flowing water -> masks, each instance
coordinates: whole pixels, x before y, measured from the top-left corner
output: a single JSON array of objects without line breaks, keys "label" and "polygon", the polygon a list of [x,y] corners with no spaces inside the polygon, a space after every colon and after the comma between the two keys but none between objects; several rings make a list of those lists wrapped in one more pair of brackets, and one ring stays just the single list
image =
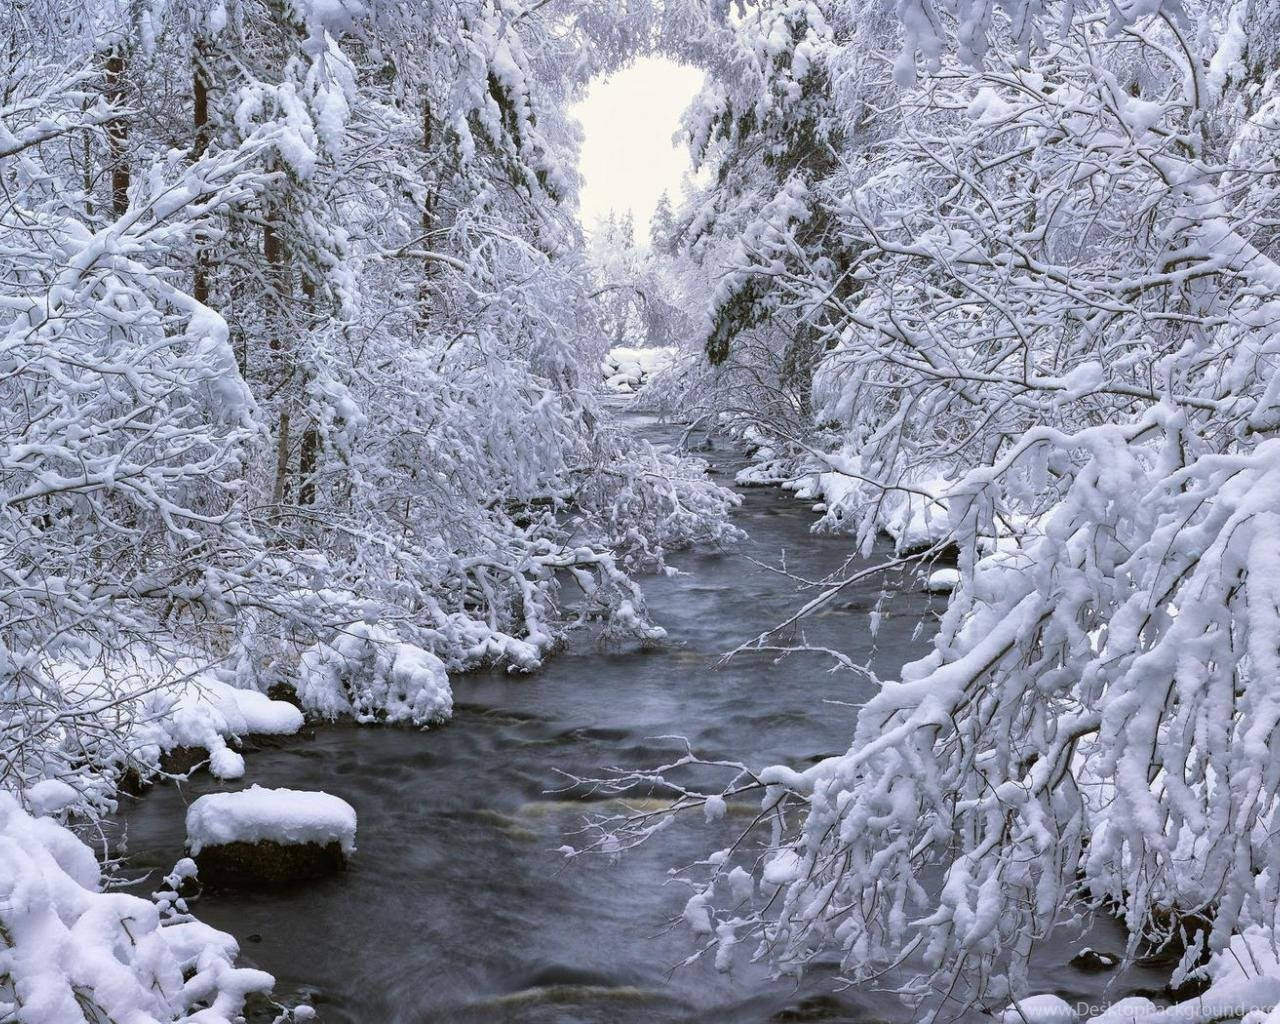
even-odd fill
[{"label": "flowing water", "polygon": [[[813,512],[784,491],[751,488],[735,518],[751,539],[730,552],[694,551],[675,558],[682,575],[644,581],[652,613],[669,632],[669,643],[653,649],[605,649],[584,640],[529,677],[486,672],[454,678],[455,716],[447,726],[426,731],[329,725],[248,754],[245,782],[224,786],[202,773],[183,786],[157,787],[124,813],[130,869],[167,869],[182,855],[184,806],[201,793],[251,784],[325,790],[349,800],[359,815],[358,852],[347,871],[322,882],[264,894],[208,893],[194,907],[200,918],[238,937],[245,962],[276,975],[278,996],[309,998],[326,1024],[428,1022],[628,1024],[632,1022],[909,1021],[912,1015],[888,993],[839,986],[821,965],[796,985],[743,961],[724,975],[705,962],[676,967],[693,949],[687,928],[672,925],[689,894],[668,872],[702,858],[749,818],[738,812],[712,827],[692,818],[621,858],[584,857],[568,862],[556,851],[595,805],[563,789],[567,776],[597,776],[609,766],[652,767],[679,749],[678,734],[705,756],[801,766],[848,747],[856,702],[868,697],[872,685],[813,654],[775,660],[759,653],[718,666],[720,654],[794,611],[800,597],[792,580],[752,561],[785,564],[801,577],[820,578],[848,556],[849,538],[810,534]],[[904,585],[884,602],[878,634],[869,633],[867,614],[880,597],[880,582],[849,590],[803,627],[810,643],[838,648],[884,675],[924,650],[943,602]],[[1064,935],[1037,956],[1033,982],[1070,1000],[1102,1004],[1158,977],[1128,975],[1124,991],[1106,992],[1109,975],[1088,975],[1066,965],[1080,940]],[[743,462],[723,447],[708,454],[726,480]],[[673,440],[677,431],[636,418],[635,428],[658,442]],[[1089,941],[1119,949],[1122,941],[1110,926],[1098,925]]]}]

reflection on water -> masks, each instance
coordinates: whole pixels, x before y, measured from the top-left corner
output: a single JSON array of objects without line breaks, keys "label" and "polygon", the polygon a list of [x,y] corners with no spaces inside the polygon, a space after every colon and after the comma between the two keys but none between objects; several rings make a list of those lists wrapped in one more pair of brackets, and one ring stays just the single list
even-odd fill
[{"label": "reflection on water", "polygon": [[[700,859],[731,833],[736,814],[710,827],[693,818],[619,860],[579,858],[568,865],[556,851],[588,810],[602,809],[563,792],[565,776],[599,776],[605,768],[654,766],[681,749],[676,741],[654,738],[681,734],[701,754],[764,763],[806,764],[847,747],[856,703],[869,696],[869,683],[848,673],[833,674],[817,655],[775,660],[754,654],[719,667],[719,655],[794,611],[798,592],[788,580],[747,560],[747,554],[813,579],[837,567],[848,552],[848,539],[808,533],[813,516],[804,505],[776,490],[749,489],[737,519],[751,537],[737,552],[695,552],[676,559],[684,575],[646,581],[653,614],[670,632],[670,645],[655,649],[602,650],[588,644],[572,647],[532,677],[487,673],[453,679],[457,711],[449,726],[427,732],[332,725],[249,754],[246,784],[328,790],[354,804],[359,816],[358,852],[348,872],[316,884],[268,894],[209,894],[198,903],[199,916],[240,939],[245,962],[275,974],[282,999],[307,994],[327,1024],[425,1022],[628,1024],[632,1022],[907,1021],[911,1015],[887,993],[840,988],[821,964],[801,981],[771,981],[762,967],[741,960],[729,975],[703,962],[674,970],[693,950],[687,930],[670,925],[689,893],[669,872]],[[877,636],[868,633],[866,612],[881,595],[875,583],[843,595],[840,606],[803,624],[808,641],[840,649],[884,675],[925,648],[916,626],[941,612],[941,600],[906,588],[889,599]],[[223,787],[203,774],[184,787],[156,788],[125,814],[132,867],[167,869],[182,852],[184,803]],[[1066,938],[1042,954],[1034,979],[1040,990],[1099,1003],[1109,977],[1081,974],[1066,965],[1077,945]],[[712,455],[728,471],[737,467],[734,455],[723,450]],[[642,422],[637,427],[663,440],[677,434]],[[1157,984],[1154,974],[1125,984]]]}]

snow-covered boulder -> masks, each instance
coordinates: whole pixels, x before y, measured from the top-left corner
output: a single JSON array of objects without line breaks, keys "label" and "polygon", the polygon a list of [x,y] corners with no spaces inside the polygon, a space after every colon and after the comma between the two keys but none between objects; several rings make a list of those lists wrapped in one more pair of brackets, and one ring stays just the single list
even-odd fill
[{"label": "snow-covered boulder", "polygon": [[27,1024],[84,1024],[108,1020],[144,1024],[227,1024],[239,1018],[248,994],[269,991],[274,982],[268,973],[234,966],[239,951],[234,938],[183,915],[163,914],[157,904],[125,892],[103,892],[99,867],[92,850],[71,832],[47,817],[31,817],[12,794],[0,792],[0,991],[0,1016]]},{"label": "snow-covered boulder", "polygon": [[227,741],[255,735],[291,735],[298,732],[304,721],[301,711],[287,702],[271,699],[261,692],[231,686],[203,673],[171,695],[167,714],[156,718],[153,728],[156,743],[162,752],[160,765],[166,770],[181,774],[207,759],[212,775],[227,780],[242,778],[245,769],[243,756],[231,747]]},{"label": "snow-covered boulder", "polygon": [[200,879],[215,885],[281,884],[321,876],[341,869],[354,851],[357,822],[355,810],[341,798],[323,792],[263,788],[255,785],[244,791],[204,795],[191,804],[186,816],[187,848],[199,866]]},{"label": "snow-covered boulder", "polygon": [[127,658],[114,659],[99,650],[90,657],[70,657],[45,666],[51,685],[80,716],[97,716],[106,728],[70,734],[59,727],[47,731],[48,757],[31,759],[34,764],[58,764],[45,779],[38,774],[17,780],[29,807],[47,815],[77,812],[112,813],[118,790],[138,794],[162,771],[180,775],[206,764],[214,775],[228,780],[242,776],[246,765],[237,748],[241,740],[255,736],[295,734],[304,723],[301,711],[285,702],[273,700],[256,690],[232,686],[225,674],[186,657],[168,658],[134,649]]},{"label": "snow-covered boulder", "polygon": [[1121,957],[1117,954],[1106,951],[1096,950],[1089,947],[1085,947],[1069,960],[1070,965],[1078,970],[1093,973],[1105,972],[1115,969],[1121,962]]},{"label": "snow-covered boulder", "polygon": [[932,593],[951,593],[960,583],[960,574],[958,570],[951,568],[937,569],[929,575],[925,582],[925,590]]},{"label": "snow-covered boulder", "polygon": [[873,525],[892,540],[897,551],[904,554],[921,551],[948,539],[951,527],[946,495],[952,483],[945,475],[942,468],[919,467],[908,472],[892,488],[882,489],[871,482],[880,478],[879,470],[865,467],[857,454],[844,450],[827,454],[821,461],[828,467],[825,471],[802,473],[794,462],[790,469],[793,479],[786,484],[804,501],[818,500],[824,506],[822,524],[824,529],[843,531]]}]

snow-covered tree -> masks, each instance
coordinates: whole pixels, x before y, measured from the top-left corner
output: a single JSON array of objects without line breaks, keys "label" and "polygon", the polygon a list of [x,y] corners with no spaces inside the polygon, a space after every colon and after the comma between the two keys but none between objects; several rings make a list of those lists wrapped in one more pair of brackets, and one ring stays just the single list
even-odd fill
[{"label": "snow-covered tree", "polygon": [[195,657],[242,686],[296,685],[300,665],[349,646],[353,628],[373,646],[412,643],[451,669],[490,663],[533,669],[575,623],[599,622],[606,633],[656,637],[633,572],[661,567],[666,552],[695,540],[733,537],[724,515],[733,499],[690,464],[620,434],[593,407],[597,311],[574,217],[576,133],[566,108],[599,63],[566,70],[562,52],[607,23],[574,3],[546,10],[497,2],[463,5],[248,0],[141,5],[47,1],[6,12],[0,143],[0,318],[7,369],[0,435],[9,578],[2,591],[3,782],[18,788],[51,773],[110,799],[89,777],[123,773],[135,759],[129,728],[161,665]]},{"label": "snow-covered tree", "polygon": [[[790,77],[810,52],[830,91],[797,86],[756,119],[733,127],[730,85],[714,86],[704,99],[703,138],[722,125],[724,163],[700,210],[707,223],[768,176],[744,170],[748,122],[763,141],[762,168],[795,137],[817,137],[823,157],[796,165],[753,217],[719,229],[737,240],[707,254],[721,278],[711,342],[717,358],[788,310],[818,331],[811,415],[779,417],[776,404],[735,405],[756,432],[793,446],[792,474],[836,481],[824,525],[852,529],[867,546],[904,500],[921,508],[928,551],[958,550],[961,579],[929,656],[905,668],[862,708],[851,750],[800,772],[780,767],[742,774],[732,790],[765,790],[764,818],[778,826],[755,872],[763,910],[743,911],[732,858],[720,859],[691,916],[722,952],[749,940],[781,967],[799,967],[834,946],[848,975],[865,980],[903,963],[914,997],[999,998],[1022,987],[1032,946],[1081,907],[1119,912],[1131,930],[1131,951],[1207,920],[1184,965],[1252,925],[1275,928],[1280,867],[1272,837],[1280,780],[1274,709],[1273,495],[1275,231],[1267,213],[1280,179],[1273,149],[1275,64],[1266,5],[1077,6],[902,5],[896,29],[853,5],[750,4],[737,30]],[[854,24],[868,29],[856,54],[840,33]]]}]

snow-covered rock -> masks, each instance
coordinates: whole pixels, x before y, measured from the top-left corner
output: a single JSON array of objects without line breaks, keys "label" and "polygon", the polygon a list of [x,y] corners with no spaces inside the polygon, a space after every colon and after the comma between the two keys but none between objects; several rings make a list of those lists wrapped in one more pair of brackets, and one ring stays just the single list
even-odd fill
[{"label": "snow-covered rock", "polygon": [[[178,754],[171,762],[180,773],[206,760],[214,776],[230,780],[244,775],[244,759],[230,744],[251,735],[294,735],[303,725],[303,715],[295,706],[269,698],[257,690],[236,687],[218,677],[215,672],[183,657],[168,662],[135,651],[129,666],[113,666],[110,676],[99,661],[85,666],[68,660],[52,667],[50,673],[60,691],[81,707],[108,707],[121,736],[127,736],[131,759],[145,776],[161,765],[167,755]],[[75,788],[83,795],[84,779],[77,779]]]},{"label": "snow-covered rock", "polygon": [[735,474],[735,483],[741,486],[751,487],[784,486],[793,479],[794,465],[787,459],[766,459],[762,461],[754,461]]},{"label": "snow-covered rock", "polygon": [[202,748],[209,752],[209,769],[215,777],[228,780],[242,778],[245,769],[243,757],[228,745],[228,740],[253,735],[293,735],[302,727],[304,719],[301,711],[287,702],[270,699],[260,692],[231,686],[203,673],[184,685],[181,689],[165,695],[170,701],[168,712],[155,718],[150,728],[154,735],[154,741],[161,751],[169,751],[179,747]]},{"label": "snow-covered rock", "polygon": [[860,457],[846,451],[830,453],[822,458],[822,469],[808,458],[777,459],[767,447],[756,451],[752,465],[738,474],[738,482],[776,482],[794,491],[799,499],[823,504],[821,527],[833,530],[849,530],[870,524],[893,540],[896,549],[903,553],[917,552],[945,540],[950,534],[951,526],[946,496],[952,483],[939,468],[920,467],[906,474],[895,488],[883,489],[872,482],[879,473],[864,469]]},{"label": "snow-covered rock", "polygon": [[1074,1008],[1060,997],[1050,994],[1043,994],[1032,996],[1019,1000],[1004,1010],[1000,1018],[1001,1024],[1074,1024],[1077,1018]]},{"label": "snow-covered rock", "polygon": [[925,583],[925,590],[932,593],[951,593],[960,583],[960,574],[958,570],[951,568],[937,569],[929,575]]},{"label": "snow-covered rock", "polygon": [[[227,1024],[239,1018],[247,994],[270,991],[274,981],[268,973],[234,966],[239,950],[233,937],[185,916],[162,915],[157,904],[124,892],[102,892],[100,869],[91,849],[71,832],[47,817],[31,817],[12,794],[0,792],[0,967],[0,1015],[27,1024],[79,1024],[107,1020],[144,1024]],[[22,1007],[11,1017],[15,1002]]]},{"label": "snow-covered rock", "polygon": [[1103,972],[1112,970],[1121,964],[1121,957],[1117,954],[1106,951],[1096,950],[1089,947],[1084,947],[1069,961],[1070,965],[1076,969],[1088,972]]},{"label": "snow-covered rock", "polygon": [[265,841],[284,845],[306,843],[326,844],[337,843],[345,856],[354,853],[357,824],[356,812],[346,801],[325,792],[262,788],[256,785],[239,792],[206,794],[190,804],[186,817],[187,847],[197,857],[206,847],[236,842],[253,843]]}]

